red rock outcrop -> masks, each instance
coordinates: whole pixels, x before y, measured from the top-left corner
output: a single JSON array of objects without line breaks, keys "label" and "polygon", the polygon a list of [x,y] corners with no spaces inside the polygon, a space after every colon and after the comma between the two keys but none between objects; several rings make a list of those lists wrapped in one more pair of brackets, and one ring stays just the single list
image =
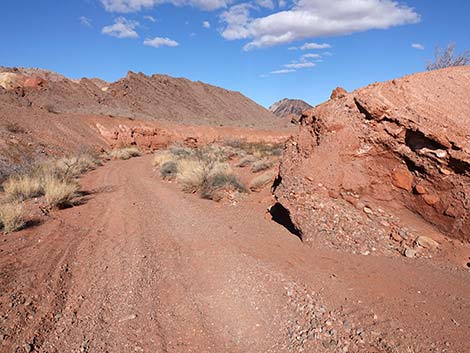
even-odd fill
[{"label": "red rock outcrop", "polygon": [[330,98],[331,99],[333,99],[342,98],[346,96],[347,92],[344,88],[340,87],[336,87],[332,92]]},{"label": "red rock outcrop", "polygon": [[282,162],[275,194],[278,200],[289,212],[293,223],[307,239],[321,236],[323,224],[311,219],[318,208],[331,214],[331,221],[346,234],[354,232],[365,224],[362,220],[353,221],[339,211],[343,204],[330,202],[337,199],[343,200],[368,217],[375,210],[386,211],[399,216],[407,210],[435,226],[442,232],[454,238],[470,241],[470,66],[422,73],[383,83],[377,83],[329,101],[305,112],[302,117],[298,135],[288,142]]}]

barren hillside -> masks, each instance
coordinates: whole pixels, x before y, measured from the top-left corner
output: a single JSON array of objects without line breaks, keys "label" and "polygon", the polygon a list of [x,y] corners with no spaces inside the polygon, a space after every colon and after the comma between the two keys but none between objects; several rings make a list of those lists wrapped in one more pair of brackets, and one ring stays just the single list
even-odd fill
[{"label": "barren hillside", "polygon": [[[57,74],[41,70],[0,68],[0,89],[6,89],[10,104],[15,104],[45,109],[57,113],[108,115],[174,123],[178,124],[267,128],[280,127],[279,123],[271,113],[242,94],[200,82],[195,82],[182,78],[174,78],[163,75],[147,76],[141,73],[129,72],[126,77],[110,84],[98,79],[71,80]],[[3,97],[2,104],[6,103]]]}]

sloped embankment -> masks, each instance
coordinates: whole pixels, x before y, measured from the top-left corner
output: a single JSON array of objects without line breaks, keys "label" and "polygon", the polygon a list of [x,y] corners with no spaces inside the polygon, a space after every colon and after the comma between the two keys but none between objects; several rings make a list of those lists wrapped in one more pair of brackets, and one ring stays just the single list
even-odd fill
[{"label": "sloped embankment", "polygon": [[[399,217],[410,212],[452,237],[470,242],[470,67],[458,67],[414,75],[382,83],[376,83],[325,103],[303,114],[299,134],[289,142],[283,157],[275,195],[280,203],[288,210],[293,222],[305,238],[330,237],[358,232],[370,237],[388,236],[394,223],[387,219],[377,217],[378,222],[368,225],[373,215],[379,216],[388,212]],[[320,212],[325,218],[314,217],[315,212]],[[346,203],[350,208],[344,213]],[[354,213],[351,209],[361,210]]]}]

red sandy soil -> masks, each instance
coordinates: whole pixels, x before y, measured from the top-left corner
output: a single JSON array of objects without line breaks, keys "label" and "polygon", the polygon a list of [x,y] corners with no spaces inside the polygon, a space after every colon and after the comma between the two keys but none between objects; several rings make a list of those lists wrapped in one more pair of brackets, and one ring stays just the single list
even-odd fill
[{"label": "red sandy soil", "polygon": [[266,210],[273,202],[268,190],[236,203],[217,203],[182,193],[177,185],[162,181],[152,169],[150,155],[125,161],[111,162],[86,175],[82,180],[83,189],[91,192],[82,205],[51,213],[43,223],[0,238],[0,352],[347,352],[469,352],[470,307],[468,271],[451,263],[444,257],[413,259],[402,257],[367,256],[303,245],[300,239],[266,216]]}]

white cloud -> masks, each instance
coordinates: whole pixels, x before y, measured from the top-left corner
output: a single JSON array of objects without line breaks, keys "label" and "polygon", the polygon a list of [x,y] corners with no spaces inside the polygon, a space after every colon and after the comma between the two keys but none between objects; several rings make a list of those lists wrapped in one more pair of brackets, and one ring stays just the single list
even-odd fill
[{"label": "white cloud", "polygon": [[316,64],[311,62],[307,62],[294,62],[289,64],[285,64],[284,67],[290,69],[297,69],[308,68],[316,66]]},{"label": "white cloud", "polygon": [[203,27],[204,28],[209,29],[211,26],[209,21],[203,21],[202,25]]},{"label": "white cloud", "polygon": [[315,43],[311,42],[313,43],[307,43],[303,44],[300,48],[302,50],[309,50],[324,49],[331,48],[331,45],[326,43],[318,44],[320,43]]},{"label": "white cloud", "polygon": [[283,8],[287,6],[287,1],[285,0],[279,0],[278,3],[279,8]]},{"label": "white cloud", "polygon": [[269,72],[272,74],[285,74],[295,72],[297,71],[294,69],[279,69],[281,70],[276,70]]},{"label": "white cloud", "polygon": [[102,28],[102,33],[108,35],[113,36],[119,38],[136,38],[139,36],[135,29],[139,24],[139,23],[135,21],[129,20],[123,17],[118,17],[113,25],[109,25]]},{"label": "white cloud", "polygon": [[424,45],[423,45],[419,43],[415,43],[411,44],[411,47],[415,49],[422,50],[426,49],[425,48]]},{"label": "white cloud", "polygon": [[88,18],[84,16],[80,16],[82,17],[79,17],[79,20],[81,24],[88,27],[92,27],[92,23],[91,19]]},{"label": "white cloud", "polygon": [[175,47],[179,45],[180,44],[171,39],[162,37],[156,37],[152,39],[147,39],[144,41],[144,45],[151,46],[157,48],[158,48],[162,46]]},{"label": "white cloud", "polygon": [[155,23],[157,21],[153,16],[147,15],[143,17],[145,18],[143,19],[145,19],[151,22]]},{"label": "white cloud", "polygon": [[310,38],[342,35],[365,31],[372,29],[385,29],[395,26],[420,22],[420,17],[413,9],[394,0],[297,0],[290,9],[274,13],[264,17],[254,18],[249,13],[252,6],[245,4],[235,5],[221,15],[221,20],[226,23],[221,35],[227,40],[242,39],[252,39],[243,49],[247,50],[289,43],[295,41]]},{"label": "white cloud", "polygon": [[321,55],[320,54],[308,53],[303,55],[302,54],[302,58],[307,59],[305,58],[310,58],[317,59],[321,58]]},{"label": "white cloud", "polygon": [[178,6],[191,6],[205,10],[212,11],[220,8],[224,8],[231,4],[233,0],[100,0],[106,11],[112,12],[125,13],[136,12],[155,7],[155,6],[168,3]]},{"label": "white cloud", "polygon": [[222,36],[226,39],[231,40],[248,38],[250,35],[249,29],[247,28],[250,20],[249,12],[253,5],[246,3],[233,6],[227,11],[223,12],[220,16],[221,20],[226,23],[226,27],[222,33]]}]

